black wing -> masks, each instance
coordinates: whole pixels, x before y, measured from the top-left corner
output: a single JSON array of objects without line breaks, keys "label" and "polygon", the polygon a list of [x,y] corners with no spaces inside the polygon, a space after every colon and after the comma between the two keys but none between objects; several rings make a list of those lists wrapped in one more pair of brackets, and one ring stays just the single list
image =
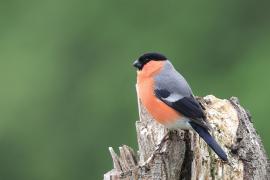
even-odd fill
[{"label": "black wing", "polygon": [[210,128],[208,127],[210,127],[205,120],[205,115],[203,110],[199,103],[193,96],[186,97],[180,98],[182,99],[177,99],[174,101],[167,100],[169,99],[168,97],[172,94],[168,91],[163,89],[160,90],[156,89],[155,92],[156,97],[157,97],[166,104],[185,116],[191,119],[193,122],[206,128],[209,130]]},{"label": "black wing", "polygon": [[177,102],[172,102],[170,103],[173,108],[184,115],[190,118],[194,119],[201,118],[205,118],[204,113],[201,107],[197,101],[192,97],[183,97],[183,98],[176,101]]}]

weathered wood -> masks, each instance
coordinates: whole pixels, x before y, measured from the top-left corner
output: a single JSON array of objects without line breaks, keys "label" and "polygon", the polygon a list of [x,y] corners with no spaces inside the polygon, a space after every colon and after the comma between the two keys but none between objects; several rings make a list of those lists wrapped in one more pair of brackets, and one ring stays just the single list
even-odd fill
[{"label": "weathered wood", "polygon": [[195,132],[181,130],[170,132],[159,150],[157,146],[169,131],[161,125],[155,122],[138,100],[140,120],[136,122],[136,126],[139,149],[137,153],[127,146],[120,147],[120,156],[116,155],[113,149],[109,148],[113,161],[114,168],[104,175],[104,180],[115,180],[119,179],[124,180],[133,179],[150,180],[175,180],[184,179],[188,180],[207,179],[220,179],[229,180],[234,179],[238,180],[243,179],[265,180],[270,179],[270,167],[268,159],[260,139],[253,126],[249,113],[242,108],[236,97],[229,100],[222,100],[210,95],[203,98],[198,98],[205,110],[209,122],[213,129],[212,134],[223,148],[228,155],[229,163],[222,162],[216,155]]}]

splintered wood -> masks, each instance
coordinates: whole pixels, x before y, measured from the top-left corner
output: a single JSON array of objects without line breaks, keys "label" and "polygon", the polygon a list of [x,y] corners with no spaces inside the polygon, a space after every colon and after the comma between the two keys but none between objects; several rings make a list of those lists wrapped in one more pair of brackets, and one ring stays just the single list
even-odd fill
[{"label": "splintered wood", "polygon": [[[136,122],[136,126],[139,149],[137,153],[129,147],[125,145],[119,148],[120,153],[118,156],[110,146],[109,150],[113,161],[114,168],[104,175],[104,180],[177,180],[181,179],[190,180],[212,180],[216,179],[229,180],[239,180],[244,179],[265,180],[270,179],[270,166],[264,149],[260,139],[254,128],[249,115],[240,105],[236,97],[229,100],[219,99],[211,95],[201,98],[197,98],[205,109],[208,120],[212,128],[212,134],[216,139],[228,155],[229,162],[227,163],[221,161],[218,157],[195,132],[179,130],[170,132],[161,125],[155,122],[138,100],[140,120]],[[159,149],[157,147],[161,141],[167,135],[165,141]]]}]

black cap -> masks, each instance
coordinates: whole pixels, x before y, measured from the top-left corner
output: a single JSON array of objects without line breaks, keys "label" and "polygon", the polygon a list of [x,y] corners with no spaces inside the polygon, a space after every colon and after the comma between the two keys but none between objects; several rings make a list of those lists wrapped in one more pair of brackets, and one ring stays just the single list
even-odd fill
[{"label": "black cap", "polygon": [[142,69],[145,64],[152,60],[157,61],[163,61],[168,59],[163,55],[159,53],[152,52],[150,53],[146,53],[139,57],[139,59],[134,62],[133,65],[135,67],[140,70]]}]

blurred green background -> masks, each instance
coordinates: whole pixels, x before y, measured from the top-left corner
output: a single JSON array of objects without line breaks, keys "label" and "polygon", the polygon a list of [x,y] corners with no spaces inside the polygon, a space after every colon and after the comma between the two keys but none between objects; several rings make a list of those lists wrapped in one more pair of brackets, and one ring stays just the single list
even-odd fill
[{"label": "blurred green background", "polygon": [[137,149],[134,122],[138,119],[135,89],[135,70],[131,65],[134,59],[145,52],[156,51],[164,53],[189,81],[196,95],[203,96],[211,93],[220,98],[239,97],[242,105],[251,111],[255,125],[264,142],[266,149],[270,152],[269,132],[270,120],[268,116],[270,96],[269,72],[270,62],[270,1],[248,1],[244,0],[214,1],[145,1],[73,0],[23,1],[15,0],[7,1],[1,0],[0,5],[0,169],[0,180],[55,180],[102,179],[104,173],[112,168],[112,163],[107,146],[117,147],[124,143]]}]

